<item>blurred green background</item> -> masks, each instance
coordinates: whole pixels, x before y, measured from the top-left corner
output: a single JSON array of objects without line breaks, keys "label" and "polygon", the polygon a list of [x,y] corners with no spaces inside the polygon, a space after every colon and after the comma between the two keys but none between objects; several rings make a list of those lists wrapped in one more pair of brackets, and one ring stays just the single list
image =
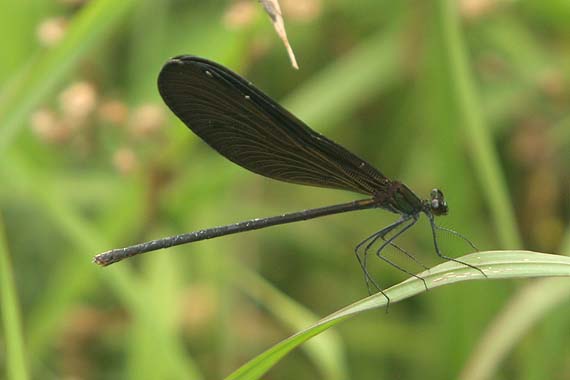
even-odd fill
[{"label": "blurred green background", "polygon": [[[363,277],[352,251],[357,242],[394,220],[396,216],[373,210],[334,216],[170,249],[101,269],[90,262],[97,252],[154,238],[259,217],[344,202],[357,198],[351,193],[285,184],[259,177],[226,161],[189,132],[162,104],[155,83],[161,65],[172,55],[195,54],[220,62],[249,79],[318,131],[332,138],[424,197],[436,186],[445,191],[451,214],[438,222],[470,237],[482,250],[522,248],[561,254],[569,253],[570,67],[570,5],[569,1],[507,0],[415,1],[281,0],[289,37],[301,68],[295,72],[262,7],[256,1],[126,0],[9,0],[0,5],[0,272],[3,326],[0,338],[0,370],[7,379],[218,379],[227,376],[245,362],[311,322],[367,295]],[[265,375],[264,379],[570,379],[570,284],[568,280],[503,282],[479,281],[441,288],[383,310],[362,314],[289,355]],[[428,266],[437,263],[425,218],[400,243]],[[403,274],[372,259],[373,275],[386,287],[405,279]],[[454,236],[440,235],[446,253],[457,258],[470,248]],[[412,271],[422,269],[401,260]]]}]

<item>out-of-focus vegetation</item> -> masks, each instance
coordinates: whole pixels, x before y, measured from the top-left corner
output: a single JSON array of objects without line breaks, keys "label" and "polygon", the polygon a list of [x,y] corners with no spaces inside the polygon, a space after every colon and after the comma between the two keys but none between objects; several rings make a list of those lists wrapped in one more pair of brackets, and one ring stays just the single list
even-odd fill
[{"label": "out-of-focus vegetation", "polygon": [[[248,360],[315,320],[367,295],[362,274],[352,252],[357,242],[394,220],[395,215],[373,210],[336,216],[183,246],[147,255],[103,269],[91,264],[91,256],[104,250],[167,235],[355,199],[355,194],[279,183],[251,174],[218,156],[169,113],[154,85],[162,64],[171,56],[188,53],[218,61],[244,75],[306,122],[369,161],[387,175],[403,181],[423,197],[436,185],[445,192],[451,213],[438,222],[468,236],[482,249],[529,249],[566,254],[570,251],[569,211],[570,123],[570,3],[565,1],[451,0],[410,1],[280,0],[290,39],[301,68],[293,71],[278,37],[257,1],[125,0],[11,0],[0,5],[0,272],[2,319],[0,370],[8,379],[123,379],[220,379]],[[388,315],[381,310],[358,315],[289,355],[264,376],[268,379],[494,378],[559,379],[570,378],[570,280],[477,281],[436,289],[392,306]],[[424,219],[400,243],[428,266],[437,263],[428,226]],[[372,259],[373,274],[386,287],[406,278],[402,273]],[[468,245],[450,234],[439,236],[446,253],[456,257],[469,251]],[[421,270],[391,251],[391,257],[416,272]]]}]

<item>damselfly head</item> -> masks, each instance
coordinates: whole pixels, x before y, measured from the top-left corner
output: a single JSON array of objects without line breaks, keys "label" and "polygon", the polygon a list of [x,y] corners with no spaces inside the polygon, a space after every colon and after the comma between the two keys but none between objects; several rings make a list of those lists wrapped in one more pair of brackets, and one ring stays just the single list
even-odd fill
[{"label": "damselfly head", "polygon": [[446,215],[448,212],[448,206],[446,202],[442,191],[436,188],[431,191],[430,195],[429,208],[432,213],[437,216],[442,215]]}]

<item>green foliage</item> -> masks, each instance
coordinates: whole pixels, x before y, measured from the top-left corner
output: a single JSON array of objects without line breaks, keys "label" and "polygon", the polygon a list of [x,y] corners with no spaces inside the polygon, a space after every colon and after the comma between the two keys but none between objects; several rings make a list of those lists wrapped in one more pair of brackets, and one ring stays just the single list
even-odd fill
[{"label": "green foliage", "polygon": [[380,307],[385,307],[425,291],[441,286],[463,281],[486,279],[500,279],[545,276],[570,276],[570,258],[563,256],[550,255],[524,251],[492,251],[471,254],[460,259],[464,262],[468,263],[484,270],[486,278],[480,273],[461,264],[448,261],[418,275],[426,282],[413,277],[386,290],[384,294],[378,293],[354,303],[328,316],[276,345],[247,363],[231,375],[227,379],[258,379],[270,368],[285,355],[294,348],[331,327],[355,315]]},{"label": "green foliage", "polygon": [[[390,177],[402,180],[423,197],[435,186],[444,190],[452,212],[437,222],[465,234],[485,251],[491,248],[506,250],[470,255],[482,265],[500,265],[507,277],[562,275],[567,268],[567,258],[512,250],[523,248],[543,252],[570,253],[568,206],[569,87],[568,6],[563,2],[477,0],[473,1],[297,1],[315,8],[299,12],[282,4],[290,41],[302,69],[294,71],[280,42],[257,1],[245,1],[240,14],[232,2],[90,0],[81,5],[49,0],[25,1],[9,0],[0,13],[0,214],[0,312],[3,322],[0,334],[0,377],[11,379],[63,377],[155,379],[265,378],[270,379],[486,378],[566,379],[570,372],[568,280],[481,281],[457,284],[393,303],[389,312],[360,312],[382,305],[383,296],[369,297],[352,250],[354,245],[395,218],[382,211],[369,211],[337,216],[174,248],[102,269],[89,262],[95,253],[153,238],[241,220],[348,201],[354,194],[278,183],[248,173],[216,155],[167,112],[156,91],[156,75],[169,56],[194,53],[222,63],[247,77],[306,122],[369,161]],[[437,262],[426,221],[398,242],[431,267]],[[411,291],[405,297],[423,291],[417,280],[405,280],[401,273],[371,259],[371,271],[390,292]],[[439,238],[447,254],[458,258],[470,250],[462,240],[443,232]],[[422,269],[393,253],[392,257],[414,273]],[[425,277],[431,285],[447,283],[434,273]],[[550,261],[547,267],[529,269],[534,259]],[[432,267],[433,271],[457,269],[452,262]],[[356,316],[348,322],[347,310]]]}]

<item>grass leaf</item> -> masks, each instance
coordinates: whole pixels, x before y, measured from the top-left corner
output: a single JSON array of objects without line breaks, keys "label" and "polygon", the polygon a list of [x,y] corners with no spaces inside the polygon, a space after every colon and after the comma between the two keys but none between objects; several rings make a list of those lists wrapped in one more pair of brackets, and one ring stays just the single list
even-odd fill
[{"label": "grass leaf", "polygon": [[2,316],[4,335],[5,350],[7,379],[12,380],[24,380],[28,378],[26,362],[26,358],[22,333],[22,327],[21,314],[19,309],[17,293],[9,255],[7,242],[4,233],[3,222],[0,215],[0,313]]},{"label": "grass leaf", "polygon": [[[570,257],[527,251],[489,251],[475,253],[464,256],[459,259],[482,269],[490,279],[499,279],[533,277],[570,276]],[[322,319],[313,325],[284,340],[245,364],[227,378],[229,380],[248,380],[257,379],[288,353],[301,344],[331,327],[357,314],[387,305],[387,299],[381,294],[375,294],[354,303]],[[472,280],[485,279],[480,273],[455,262],[446,262],[420,274],[425,280],[430,289],[458,282]],[[422,281],[416,278],[410,278],[384,291],[393,303],[400,301],[425,291]]]}]

